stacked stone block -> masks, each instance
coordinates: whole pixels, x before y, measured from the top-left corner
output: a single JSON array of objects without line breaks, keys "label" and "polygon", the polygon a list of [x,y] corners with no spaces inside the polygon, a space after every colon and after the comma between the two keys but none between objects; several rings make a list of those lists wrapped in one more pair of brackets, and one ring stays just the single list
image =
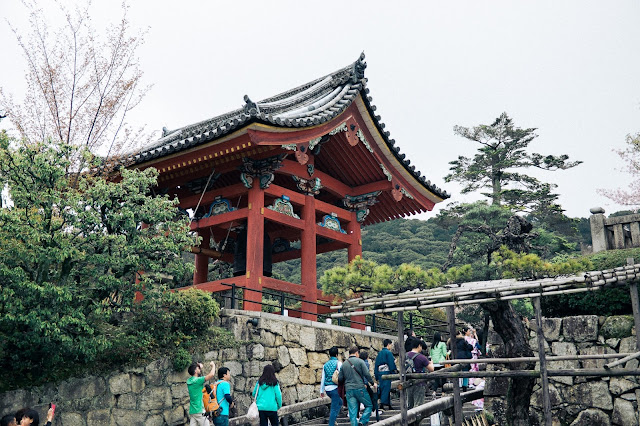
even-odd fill
[{"label": "stacked stone block", "polygon": [[[550,384],[549,388],[554,425],[588,426],[599,425],[608,425],[633,426],[638,425],[640,398],[640,377],[607,377],[599,378],[577,377],[549,377]],[[543,326],[545,354],[549,356],[625,353],[636,353],[636,344],[633,318],[629,316],[613,316],[608,318],[595,316],[577,316],[562,318],[543,318]],[[488,379],[485,391],[486,408],[494,414],[499,425],[504,419],[504,398],[508,383],[506,379]],[[549,362],[549,369],[603,368],[604,364],[616,359],[593,359],[591,360],[561,361]],[[541,386],[538,381],[531,399],[531,425],[543,424],[543,403]],[[537,357],[538,346],[534,320],[529,323],[530,345]],[[494,343],[494,356],[502,357],[501,342],[497,334],[490,334],[490,343]],[[626,363],[624,368],[637,370],[639,361],[633,360]]]},{"label": "stacked stone block", "polygon": [[[265,313],[227,310],[223,310],[218,325],[231,331],[237,340],[244,342],[239,348],[213,349],[203,354],[196,354],[195,359],[205,362],[215,361],[217,367],[227,366],[232,374],[232,392],[237,402],[239,414],[245,414],[251,402],[251,393],[266,364],[277,363],[281,369],[277,375],[281,384],[284,404],[289,405],[318,397],[322,366],[328,359],[328,349],[334,345],[342,348],[343,360],[350,346],[356,345],[368,351],[373,360],[382,346],[382,340],[390,336]],[[32,389],[11,391],[0,395],[0,415],[14,412],[25,406],[35,407],[44,419],[50,400],[57,404],[55,426],[175,426],[188,424],[187,371],[175,372],[169,359],[164,358],[139,368],[125,368],[107,375],[70,379],[61,383],[40,385]],[[253,326],[248,320],[258,318],[258,326]]]}]

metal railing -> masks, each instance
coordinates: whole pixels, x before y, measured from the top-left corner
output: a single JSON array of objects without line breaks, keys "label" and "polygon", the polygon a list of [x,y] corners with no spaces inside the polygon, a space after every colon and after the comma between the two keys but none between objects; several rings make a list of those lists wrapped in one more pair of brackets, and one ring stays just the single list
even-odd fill
[{"label": "metal railing", "polygon": [[[324,308],[328,312],[330,304],[306,301],[298,297],[292,296],[286,293],[273,291],[252,289],[234,284],[220,283],[230,288],[228,291],[215,293],[225,301],[229,301],[229,308],[238,309],[241,304],[250,303],[260,305],[262,311],[275,313],[286,316],[291,312],[316,316],[319,322],[327,322],[331,313],[318,313],[302,309],[306,304]],[[371,331],[394,336],[397,335],[397,319],[388,315],[373,314],[365,316],[364,322],[353,319],[338,318],[336,321],[338,326],[347,326],[360,325]],[[444,335],[449,335],[447,322],[442,320],[417,313],[409,312],[408,317],[408,328],[413,329],[417,335],[430,339],[436,331]],[[261,294],[260,301],[246,299],[246,292],[252,292]],[[264,300],[266,296],[274,300],[276,304]],[[227,306],[223,301],[222,305]]]}]

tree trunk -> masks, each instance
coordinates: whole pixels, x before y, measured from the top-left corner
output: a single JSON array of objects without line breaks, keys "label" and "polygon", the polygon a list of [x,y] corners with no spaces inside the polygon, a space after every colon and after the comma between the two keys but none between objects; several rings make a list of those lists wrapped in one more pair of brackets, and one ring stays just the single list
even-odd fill
[{"label": "tree trunk", "polygon": [[500,161],[497,155],[493,155],[492,158],[492,205],[497,206],[501,206],[501,185],[502,171],[496,168],[496,164]]},{"label": "tree trunk", "polygon": [[490,315],[486,310],[482,310],[484,311],[484,320],[483,327],[482,332],[483,330],[482,337],[480,343],[481,348],[481,352],[485,357],[486,355],[486,347],[488,339],[489,326],[490,320]]},{"label": "tree trunk", "polygon": [[[529,345],[527,332],[520,318],[515,312],[508,301],[497,301],[480,305],[490,314],[495,330],[504,341],[505,357],[528,357],[533,356],[533,352]],[[511,426],[529,426],[529,409],[531,396],[536,379],[528,377],[510,379],[506,403],[506,416],[507,424]],[[519,369],[534,369],[536,363],[530,362],[510,364],[509,368],[514,370]]]}]

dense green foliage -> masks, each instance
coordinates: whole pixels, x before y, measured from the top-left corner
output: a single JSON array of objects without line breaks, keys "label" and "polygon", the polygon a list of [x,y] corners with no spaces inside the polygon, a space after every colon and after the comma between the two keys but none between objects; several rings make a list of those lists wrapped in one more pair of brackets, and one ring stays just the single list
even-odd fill
[{"label": "dense green foliage", "polygon": [[[196,243],[196,238],[190,234],[188,222],[177,217],[175,202],[165,197],[151,197],[151,190],[156,184],[157,171],[150,169],[139,171],[120,170],[121,180],[111,181],[90,173],[73,173],[72,158],[77,158],[78,149],[64,144],[40,144],[28,145],[11,140],[3,132],[0,136],[0,182],[8,185],[14,206],[0,211],[0,383],[7,386],[62,377],[79,366],[128,362],[150,356],[161,350],[189,343],[194,334],[204,331],[218,312],[217,304],[205,292],[172,293],[166,291],[166,280],[192,267],[182,261],[180,254],[184,248]],[[93,161],[89,153],[80,152],[89,162]]]},{"label": "dense green foliage", "polygon": [[404,263],[396,267],[385,264],[379,264],[370,260],[364,260],[359,255],[353,261],[344,266],[337,266],[324,272],[320,282],[324,293],[334,295],[344,299],[348,298],[357,293],[384,293],[392,291],[402,291],[437,287],[446,283],[451,283],[469,281],[471,277],[471,267],[467,265],[452,268],[445,273],[436,268],[424,270],[419,266],[412,264]]},{"label": "dense green foliage", "polygon": [[[632,313],[632,309],[628,285],[620,288],[607,289],[573,295],[563,295],[543,298],[541,305],[545,316],[564,316],[589,314],[594,315],[619,315]],[[636,263],[640,260],[640,248],[633,249],[604,251],[586,257],[592,264],[591,270],[605,270],[627,265],[627,258],[634,258]]]}]

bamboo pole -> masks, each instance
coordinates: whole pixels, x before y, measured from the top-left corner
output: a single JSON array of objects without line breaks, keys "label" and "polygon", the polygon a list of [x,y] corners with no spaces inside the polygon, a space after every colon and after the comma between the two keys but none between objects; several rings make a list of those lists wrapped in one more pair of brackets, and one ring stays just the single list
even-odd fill
[{"label": "bamboo pole", "polygon": [[[447,364],[471,364],[475,363],[482,364],[506,364],[510,363],[533,362],[539,361],[539,357],[522,357],[518,358],[484,358],[469,360],[471,359],[447,360]],[[578,355],[554,356],[545,357],[548,362],[554,361],[582,360],[591,359],[601,359],[622,358],[632,354],[629,353],[617,353],[613,354],[600,354]]]},{"label": "bamboo pole", "polygon": [[[455,426],[462,426],[462,402],[460,396],[460,385],[458,379],[453,379],[453,398],[454,418]],[[455,327],[455,308],[451,306],[447,308],[447,317],[449,324],[450,340],[451,349],[453,357],[457,358],[456,335],[457,335]]]},{"label": "bamboo pole", "polygon": [[403,315],[398,313],[398,341],[399,365],[398,367],[400,383],[399,389],[400,399],[400,412],[403,425],[407,425],[407,401],[405,385],[406,383],[405,378],[406,374],[405,369],[405,356],[406,358],[404,343],[404,332]]},{"label": "bamboo pole", "polygon": [[558,289],[575,285],[585,285],[589,287],[600,286],[616,282],[620,283],[637,279],[640,272],[640,265],[630,265],[626,267],[615,268],[615,270],[593,271],[582,274],[564,278],[547,278],[525,283],[515,280],[506,280],[494,281],[467,283],[459,287],[448,286],[444,288],[408,292],[386,296],[362,297],[343,302],[343,304],[332,307],[332,309],[343,309],[353,306],[369,306],[377,304],[392,305],[412,300],[437,299],[441,296],[447,298],[454,296],[459,299],[464,296],[511,291],[520,291],[539,288]]},{"label": "bamboo pole", "polygon": [[503,297],[498,296],[487,298],[463,300],[457,300],[431,304],[412,305],[394,308],[384,308],[365,311],[350,311],[331,314],[331,318],[347,317],[361,315],[367,315],[383,313],[398,312],[402,312],[414,310],[420,310],[452,306],[456,306],[492,302],[496,300],[512,300],[545,296],[564,294],[580,293],[590,291],[599,290],[604,284],[595,286],[576,289],[563,290],[557,291],[539,293],[526,293]]},{"label": "bamboo pole", "polygon": [[[632,308],[633,314],[636,333],[636,349],[640,352],[640,338],[638,338],[638,334],[640,330],[640,304],[639,300],[638,295],[637,283],[635,281],[630,283],[630,296],[632,304]],[[627,265],[633,265],[635,259],[631,258],[627,258]]]},{"label": "bamboo pole", "polygon": [[[418,373],[407,374],[405,379],[410,380],[450,378],[454,379],[459,378],[494,377],[540,377],[540,370],[505,370],[501,371],[448,372]],[[640,369],[634,369],[630,370],[624,369],[615,369],[611,370],[603,369],[560,369],[556,370],[546,370],[549,377],[569,376],[592,377],[609,377],[632,376],[640,376]],[[399,378],[398,374],[384,375],[384,380],[394,380]]]},{"label": "bamboo pole", "polygon": [[[411,409],[407,414],[407,422],[413,422],[432,414],[442,411],[449,408],[453,405],[453,397],[447,396],[427,403]],[[379,426],[404,425],[409,424],[403,422],[400,415],[395,415],[376,423]],[[461,398],[463,402],[473,401],[482,397],[482,390],[474,390],[462,394]]]},{"label": "bamboo pole", "polygon": [[640,357],[640,351],[635,353],[634,353],[627,356],[614,362],[610,363],[604,365],[604,368],[608,370],[619,365],[626,363],[626,362]]},{"label": "bamboo pole", "polygon": [[539,360],[540,366],[543,402],[543,407],[545,422],[546,426],[552,426],[551,407],[551,403],[550,399],[547,369],[544,344],[545,340],[542,327],[542,318],[540,298],[538,297],[533,299],[533,303],[535,308],[536,314],[537,336]]}]

